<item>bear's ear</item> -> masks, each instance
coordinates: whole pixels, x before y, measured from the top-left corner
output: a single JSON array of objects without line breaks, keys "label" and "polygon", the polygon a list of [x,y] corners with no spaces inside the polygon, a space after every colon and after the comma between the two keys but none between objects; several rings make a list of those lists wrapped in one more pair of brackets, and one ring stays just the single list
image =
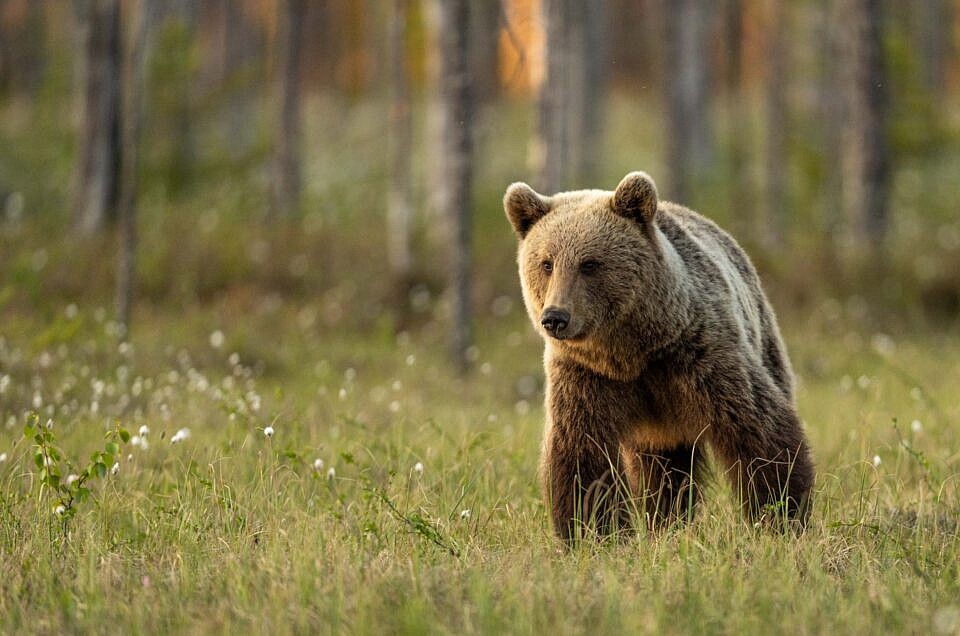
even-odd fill
[{"label": "bear's ear", "polygon": [[614,212],[622,216],[646,225],[652,229],[658,205],[658,195],[656,187],[651,177],[643,172],[638,171],[630,173],[623,178],[617,187],[613,195],[611,205]]},{"label": "bear's ear", "polygon": [[551,203],[550,199],[537,193],[528,185],[521,182],[511,184],[507,189],[504,198],[504,209],[519,238],[523,239],[535,223],[550,211]]}]

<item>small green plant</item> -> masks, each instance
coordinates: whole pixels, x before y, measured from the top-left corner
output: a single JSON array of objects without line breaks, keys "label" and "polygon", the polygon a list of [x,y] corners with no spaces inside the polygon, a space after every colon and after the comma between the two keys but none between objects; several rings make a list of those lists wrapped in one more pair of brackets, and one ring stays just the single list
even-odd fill
[{"label": "small green plant", "polygon": [[[28,417],[23,432],[25,437],[33,441],[33,459],[39,471],[39,498],[42,499],[49,494],[54,500],[53,512],[66,521],[75,515],[78,504],[88,499],[91,493],[89,483],[119,469],[119,464],[116,460],[120,455],[121,444],[127,443],[130,439],[130,433],[121,427],[119,420],[115,421],[114,428],[106,432],[103,450],[98,450],[91,454],[89,464],[82,470],[75,473],[73,464],[66,459],[63,452],[57,445],[57,441],[52,429],[52,421],[44,426],[40,426],[40,419],[38,413],[31,413]],[[63,476],[65,467],[68,476]]]}]

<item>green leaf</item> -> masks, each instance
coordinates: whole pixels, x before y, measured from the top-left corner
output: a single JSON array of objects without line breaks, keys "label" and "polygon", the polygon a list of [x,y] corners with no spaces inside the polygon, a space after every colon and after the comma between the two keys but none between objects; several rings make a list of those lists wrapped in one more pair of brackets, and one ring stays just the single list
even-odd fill
[{"label": "green leaf", "polygon": [[120,450],[119,444],[115,442],[108,442],[105,446],[106,452],[112,455],[116,455],[119,454]]},{"label": "green leaf", "polygon": [[34,461],[38,468],[44,468],[44,457],[42,451],[37,451],[34,455]]},{"label": "green leaf", "polygon": [[36,433],[36,429],[28,423],[23,430],[24,437],[29,438],[33,438]]},{"label": "green leaf", "polygon": [[119,429],[119,436],[123,443],[125,443],[129,442],[130,438],[130,433],[125,429],[120,428],[122,429]]},{"label": "green leaf", "polygon": [[107,474],[107,467],[103,462],[98,462],[95,466],[95,470],[98,476],[102,478]]}]

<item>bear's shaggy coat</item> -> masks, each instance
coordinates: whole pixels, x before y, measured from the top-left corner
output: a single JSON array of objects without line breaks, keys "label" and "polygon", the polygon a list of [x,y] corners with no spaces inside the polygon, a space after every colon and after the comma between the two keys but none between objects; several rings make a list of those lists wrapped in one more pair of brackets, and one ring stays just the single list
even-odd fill
[{"label": "bear's shaggy coat", "polygon": [[710,445],[752,518],[806,518],[814,473],[808,443],[795,408],[792,372],[772,308],[763,293],[756,271],[740,246],[713,222],[679,205],[659,201],[654,183],[645,173],[628,174],[614,191],[586,190],[542,196],[521,182],[509,186],[503,206],[519,238],[518,261],[524,300],[532,323],[545,339],[546,423],[540,470],[556,533],[568,543],[590,526],[603,535],[629,526],[629,508],[641,511],[652,529],[691,514],[698,500],[704,446]]}]

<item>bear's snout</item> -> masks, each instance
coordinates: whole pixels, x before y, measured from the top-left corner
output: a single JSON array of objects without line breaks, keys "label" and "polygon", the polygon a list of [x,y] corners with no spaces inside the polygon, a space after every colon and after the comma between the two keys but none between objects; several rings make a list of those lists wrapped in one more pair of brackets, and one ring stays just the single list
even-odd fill
[{"label": "bear's snout", "polygon": [[550,307],[545,310],[541,318],[541,324],[550,336],[560,339],[566,336],[566,331],[570,321],[570,313],[568,311],[554,307]]}]

